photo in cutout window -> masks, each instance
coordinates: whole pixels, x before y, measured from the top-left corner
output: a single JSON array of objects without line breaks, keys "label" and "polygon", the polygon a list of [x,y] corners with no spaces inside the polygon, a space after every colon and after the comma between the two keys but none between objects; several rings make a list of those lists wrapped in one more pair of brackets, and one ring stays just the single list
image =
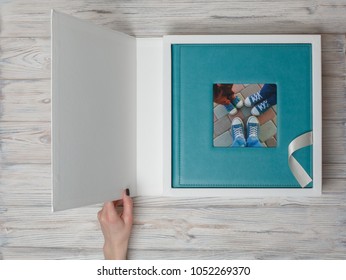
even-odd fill
[{"label": "photo in cutout window", "polygon": [[214,147],[231,147],[233,148],[250,147],[256,148],[277,147],[277,85],[269,83],[267,84],[248,84],[216,83],[213,86],[213,100],[214,104],[213,108],[214,120],[213,143]]}]

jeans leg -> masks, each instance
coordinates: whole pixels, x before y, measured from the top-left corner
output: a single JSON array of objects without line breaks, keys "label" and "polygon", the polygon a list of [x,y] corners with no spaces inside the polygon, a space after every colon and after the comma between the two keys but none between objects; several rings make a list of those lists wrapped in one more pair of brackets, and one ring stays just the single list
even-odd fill
[{"label": "jeans leg", "polygon": [[267,100],[271,107],[272,106],[273,106],[277,104],[277,95],[276,93],[272,95],[271,95]]},{"label": "jeans leg", "polygon": [[244,147],[246,146],[246,142],[244,138],[242,137],[237,137],[233,142],[231,146],[232,147]]},{"label": "jeans leg", "polygon": [[264,84],[264,85],[260,91],[260,95],[264,98],[262,99],[268,99],[270,96],[275,95],[275,102],[276,100],[277,87],[276,84]]},{"label": "jeans leg", "polygon": [[259,139],[260,138],[254,137],[248,137],[247,142],[247,147],[264,147],[261,143]]}]

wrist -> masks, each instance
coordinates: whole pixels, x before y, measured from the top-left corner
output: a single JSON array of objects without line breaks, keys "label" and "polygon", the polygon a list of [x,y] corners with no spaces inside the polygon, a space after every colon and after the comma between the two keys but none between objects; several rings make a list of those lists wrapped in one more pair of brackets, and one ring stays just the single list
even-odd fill
[{"label": "wrist", "polygon": [[127,258],[127,246],[128,248],[127,241],[125,245],[124,243],[119,245],[109,244],[105,243],[103,249],[104,256],[106,260],[126,260]]}]

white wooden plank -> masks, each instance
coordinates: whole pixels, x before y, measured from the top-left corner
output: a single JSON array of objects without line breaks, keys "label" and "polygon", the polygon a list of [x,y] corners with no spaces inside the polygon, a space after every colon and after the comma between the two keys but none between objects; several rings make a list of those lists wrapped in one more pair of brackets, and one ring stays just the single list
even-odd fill
[{"label": "white wooden plank", "polygon": [[[255,250],[251,251],[235,251],[231,248],[226,248],[223,250],[203,250],[202,248],[199,250],[184,250],[171,248],[170,250],[151,250],[129,249],[128,254],[128,258],[134,260],[138,259],[151,260],[163,259],[164,260],[189,260],[193,259],[202,260],[218,259],[222,260],[229,259],[248,260],[257,259],[261,260],[266,259],[275,260],[290,259],[288,260],[297,259],[299,260],[304,259],[343,259],[345,255],[341,252],[335,251],[324,252],[322,256],[320,256],[314,252],[290,251],[286,252],[281,252],[270,249],[263,251],[259,251]],[[20,247],[3,247],[0,258],[12,260],[20,260],[25,258],[27,260],[76,260],[88,260],[103,259],[103,254],[101,250],[93,248],[89,249],[81,248],[54,248]]]},{"label": "white wooden plank", "polygon": [[323,133],[322,138],[322,157],[324,163],[344,163],[346,159],[345,154],[346,149],[345,136],[345,120],[338,120],[334,121],[324,120],[323,122],[322,129]]},{"label": "white wooden plank", "polygon": [[324,164],[323,167],[323,178],[327,179],[334,178],[346,179],[346,164]]},{"label": "white wooden plank", "polygon": [[[0,75],[0,79],[50,79],[50,42],[49,38],[2,38],[1,43],[0,64],[1,68]],[[345,54],[344,50],[345,46],[345,34],[322,35],[322,54],[323,76],[345,77],[346,73],[345,58]]]},{"label": "white wooden plank", "polygon": [[322,36],[321,45],[322,43],[322,76],[344,77],[345,77],[346,73],[346,66],[345,45],[346,41],[345,38],[345,34],[335,35],[337,34],[326,34]]},{"label": "white wooden plank", "polygon": [[51,164],[39,164],[5,165],[1,164],[0,167],[1,180],[0,181],[0,198],[1,204],[0,208],[4,211],[11,207],[16,207],[19,205],[24,206],[43,207],[41,206],[50,207],[51,203]]},{"label": "white wooden plank", "polygon": [[191,0],[185,1],[164,1],[152,0],[143,2],[139,0],[129,1],[112,1],[104,0],[100,1],[66,0],[60,0],[38,2],[34,0],[6,1],[1,10],[2,22],[1,37],[49,36],[49,9],[55,8],[63,12],[68,12],[74,15],[120,31],[139,36],[159,36],[166,34],[248,34],[257,33],[261,34],[280,33],[344,33],[346,26],[344,19],[346,8],[343,0],[330,0],[326,1],[320,0],[312,2],[308,0],[298,1],[245,1],[237,0],[216,2],[203,0],[195,1]]},{"label": "white wooden plank", "polygon": [[0,80],[0,97],[1,103],[0,108],[0,120],[7,122],[11,121],[34,122],[38,122],[43,121],[48,123],[51,119],[51,103],[50,80],[46,79],[47,80]]},{"label": "white wooden plank", "polygon": [[57,248],[23,247],[5,247],[0,248],[0,259],[13,260],[23,260],[21,259],[30,260],[92,260],[98,260],[104,258],[102,248],[97,249],[93,248],[92,249],[84,248]]},{"label": "white wooden plank", "polygon": [[200,250],[184,249],[176,249],[172,248],[168,250],[149,250],[129,249],[128,254],[128,259],[136,259],[155,260],[159,259],[182,260],[209,260],[214,259],[227,260],[236,260],[234,259],[243,260],[262,260],[266,259],[271,260],[281,260],[285,259],[290,260],[298,259],[296,260],[317,259],[343,259],[345,255],[343,251],[326,251],[322,252],[323,258],[318,253],[301,250],[285,250],[277,250],[275,244],[273,248],[266,248],[265,250],[257,249],[257,247],[253,248],[253,250],[241,250],[243,244],[238,244],[231,248],[226,246],[223,250],[214,250],[208,247],[207,251],[203,249],[201,245]]},{"label": "white wooden plank", "polygon": [[[254,251],[259,252],[267,252],[267,257],[274,254],[283,256],[285,252],[289,254],[312,256],[319,254],[319,258],[332,253],[339,256],[346,257],[346,252],[343,242],[345,235],[345,206],[316,207],[310,206],[305,207],[293,205],[279,208],[266,207],[252,208],[224,208],[214,207],[185,209],[169,208],[162,208],[160,212],[152,208],[142,208],[140,213],[136,211],[133,231],[129,247],[133,250],[169,250],[173,247],[177,250],[201,250],[216,251],[228,249],[235,253],[250,254]],[[85,219],[83,215],[77,216],[67,215],[58,222],[42,220],[43,227],[37,228],[36,223],[30,221],[30,212],[23,212],[20,208],[17,213],[25,215],[16,221],[5,222],[1,233],[5,246],[32,247],[71,248],[93,248],[98,249],[102,247],[103,239],[95,214],[94,223]],[[25,228],[23,225],[23,220],[27,220]],[[71,227],[75,222],[77,226]]]},{"label": "white wooden plank", "polygon": [[48,38],[1,38],[0,67],[1,68],[0,75],[0,79],[50,79],[50,44]]},{"label": "white wooden plank", "polygon": [[[321,259],[318,253],[314,252],[288,251],[290,252],[279,252],[272,250],[260,251],[254,250],[250,252],[245,251],[243,252],[235,252],[230,249],[226,248],[223,250],[180,250],[182,249],[176,250],[173,248],[169,250],[149,250],[129,249],[128,254],[128,258],[131,260],[156,260],[160,259],[167,260],[189,260],[193,259],[202,260],[208,260],[212,259],[219,260],[231,259],[246,260],[251,260],[255,259],[260,260],[266,259],[273,260],[284,260],[282,259],[292,260]],[[102,251],[96,249],[92,249],[58,248],[13,247],[12,247],[4,247],[0,255],[3,259],[16,260],[21,260],[25,258],[27,260],[77,260],[88,260],[103,259]],[[335,251],[323,252],[323,259],[343,259],[345,255],[341,252]]]},{"label": "white wooden plank", "polygon": [[325,76],[322,80],[322,120],[342,119],[346,119],[346,109],[345,111],[346,105],[346,79],[343,77]]},{"label": "white wooden plank", "polygon": [[46,122],[3,122],[0,126],[0,135],[1,155],[0,155],[2,163],[16,163],[18,160],[22,163],[50,163],[51,159],[51,132],[50,123]]}]

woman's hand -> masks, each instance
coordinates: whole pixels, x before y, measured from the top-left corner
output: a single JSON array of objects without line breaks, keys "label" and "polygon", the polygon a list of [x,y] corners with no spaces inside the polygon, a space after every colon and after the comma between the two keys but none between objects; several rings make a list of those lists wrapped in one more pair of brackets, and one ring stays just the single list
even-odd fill
[{"label": "woman's hand", "polygon": [[[122,193],[122,199],[112,202],[106,202],[103,207],[98,213],[98,217],[104,237],[104,245],[103,249],[105,258],[107,260],[122,260],[126,259],[128,244],[131,232],[133,220],[133,201],[129,195],[129,191],[128,189]],[[118,214],[117,207],[123,204],[123,211]]]}]

